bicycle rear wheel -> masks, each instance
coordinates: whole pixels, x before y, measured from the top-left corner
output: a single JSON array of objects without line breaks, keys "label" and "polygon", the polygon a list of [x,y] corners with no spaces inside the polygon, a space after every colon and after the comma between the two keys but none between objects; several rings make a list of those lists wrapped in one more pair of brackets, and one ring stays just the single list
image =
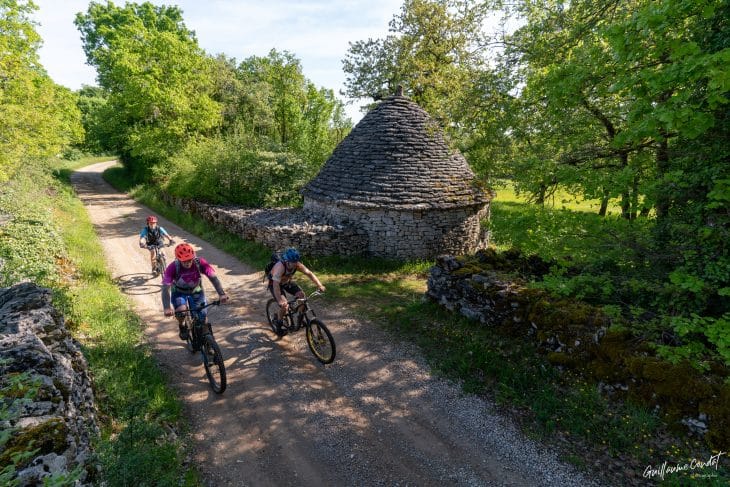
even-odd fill
[{"label": "bicycle rear wheel", "polygon": [[333,362],[336,354],[336,349],[334,340],[328,328],[318,319],[312,319],[306,330],[306,337],[307,343],[312,353],[321,363],[326,364]]},{"label": "bicycle rear wheel", "polygon": [[227,386],[227,379],[223,356],[219,347],[212,335],[206,334],[203,339],[203,343],[201,349],[205,371],[211,386],[214,392],[219,394],[224,392]]}]

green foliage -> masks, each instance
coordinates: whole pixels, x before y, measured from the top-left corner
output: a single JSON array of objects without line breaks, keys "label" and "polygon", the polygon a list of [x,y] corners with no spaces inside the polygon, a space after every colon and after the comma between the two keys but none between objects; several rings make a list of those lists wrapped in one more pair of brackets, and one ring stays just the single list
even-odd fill
[{"label": "green foliage", "polygon": [[0,182],[8,181],[23,164],[32,159],[49,157],[58,153],[65,147],[81,139],[83,130],[80,121],[80,114],[75,103],[75,97],[71,91],[52,82],[38,60],[38,50],[42,44],[30,16],[37,8],[30,0],[0,0],[0,80],[0,171]]},{"label": "green foliage", "polygon": [[688,317],[679,316],[671,318],[671,327],[683,343],[674,346],[660,345],[657,348],[658,355],[675,364],[679,363],[683,360],[688,360],[697,368],[707,371],[709,367],[707,359],[713,357],[708,352],[708,347],[704,345],[705,339],[726,364],[730,365],[730,313],[726,313],[722,317],[716,318],[701,316],[694,314]]},{"label": "green foliage", "polygon": [[346,74],[345,93],[352,98],[367,98],[376,99],[394,94],[397,86],[402,84],[404,92],[445,126],[451,126],[452,119],[459,118],[455,109],[463,93],[468,92],[473,72],[484,64],[483,51],[474,48],[481,42],[481,29],[485,14],[484,7],[477,2],[458,0],[406,0],[399,14],[394,16],[389,25],[392,34],[383,39],[352,42],[343,63],[343,69]]},{"label": "green foliage", "polygon": [[149,423],[140,418],[133,418],[127,425],[114,442],[103,444],[100,453],[102,461],[105,466],[105,476],[110,485],[150,485],[150,480],[154,480],[154,486],[181,486],[178,470],[168,468],[177,463],[179,454],[175,446],[166,440],[164,427],[158,423]]},{"label": "green foliage", "polygon": [[220,57],[216,58],[216,98],[223,103],[224,123],[221,131],[227,136],[240,137],[244,134],[257,142],[260,147],[266,147],[274,151],[290,151],[311,166],[320,166],[351,127],[351,121],[345,117],[343,103],[336,99],[332,90],[316,88],[303,74],[301,63],[293,54],[272,49],[266,57],[251,56],[235,67],[235,61]]},{"label": "green foliage", "polygon": [[159,166],[156,172],[160,180],[165,180],[164,189],[171,194],[183,198],[190,198],[213,203],[231,203],[254,207],[262,207],[291,206],[301,204],[301,198],[298,191],[314,174],[316,167],[308,166],[291,154],[263,152],[252,147],[245,138],[227,136],[193,141],[183,150],[169,160],[167,164]]},{"label": "green foliage", "polygon": [[100,86],[109,94],[106,103],[97,113],[97,117],[104,116],[107,134],[113,134],[113,140],[104,140],[109,144],[105,149],[122,153],[126,161],[144,172],[185,145],[190,136],[208,132],[220,123],[220,105],[211,98],[213,90],[213,63],[198,46],[194,33],[185,27],[179,7],[155,6],[148,2],[140,4],[130,3],[118,8],[110,2],[106,4],[91,2],[86,14],[78,14],[75,22],[81,33],[84,49],[89,63],[97,69]]},{"label": "green foliage", "polygon": [[24,280],[31,280],[43,285],[50,285],[57,280],[57,260],[63,258],[65,252],[58,244],[59,235],[57,228],[52,222],[52,201],[46,194],[44,186],[51,183],[43,164],[36,162],[24,166],[14,179],[5,183],[0,192],[0,286],[9,286]]},{"label": "green foliage", "polygon": [[81,113],[85,134],[84,142],[80,146],[80,150],[95,153],[101,153],[106,151],[113,150],[114,145],[112,134],[107,133],[107,118],[108,112],[105,110],[108,98],[108,94],[100,87],[84,85],[77,93],[78,97],[77,104]]}]

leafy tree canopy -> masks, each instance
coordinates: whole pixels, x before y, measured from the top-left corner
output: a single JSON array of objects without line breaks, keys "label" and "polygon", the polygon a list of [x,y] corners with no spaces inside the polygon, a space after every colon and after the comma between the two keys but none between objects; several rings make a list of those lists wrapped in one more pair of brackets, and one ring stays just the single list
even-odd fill
[{"label": "leafy tree canopy", "polygon": [[71,91],[54,83],[40,64],[37,52],[41,45],[41,40],[30,17],[37,7],[31,1],[15,0],[0,0],[0,78],[0,182],[12,176],[24,159],[32,157],[48,157],[58,154],[64,147],[81,139],[83,131],[80,121],[80,114],[75,104],[75,96]]},{"label": "leafy tree canopy", "polygon": [[140,4],[128,3],[123,7],[117,7],[111,1],[104,4],[92,2],[85,14],[78,14],[75,22],[82,35],[83,46],[89,63],[97,68],[99,85],[109,92],[108,109],[110,131],[118,134],[113,144],[118,151],[132,158],[145,169],[180,149],[192,135],[206,133],[219,125],[221,119],[220,105],[211,98],[213,90],[213,62],[199,47],[193,32],[185,28],[179,7],[155,6],[148,2]]}]

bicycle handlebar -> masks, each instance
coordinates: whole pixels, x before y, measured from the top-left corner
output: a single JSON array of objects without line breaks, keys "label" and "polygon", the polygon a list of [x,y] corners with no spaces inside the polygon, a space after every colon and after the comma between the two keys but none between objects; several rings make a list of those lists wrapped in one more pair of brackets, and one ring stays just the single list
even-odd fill
[{"label": "bicycle handlebar", "polygon": [[148,248],[146,249],[156,248],[160,248],[172,246],[174,242],[172,243],[152,244],[153,245],[142,244],[142,248]]},{"label": "bicycle handlebar", "polygon": [[182,311],[175,311],[175,314],[190,314],[201,311],[202,310],[208,307],[220,305],[221,303],[220,299],[213,301],[204,305],[193,310],[189,309]]},{"label": "bicycle handlebar", "polygon": [[295,305],[295,303],[300,302],[305,302],[314,297],[316,297],[324,294],[324,292],[320,291],[317,289],[307,296],[303,298],[299,298],[295,297],[295,298],[289,301],[288,301],[290,305]]}]

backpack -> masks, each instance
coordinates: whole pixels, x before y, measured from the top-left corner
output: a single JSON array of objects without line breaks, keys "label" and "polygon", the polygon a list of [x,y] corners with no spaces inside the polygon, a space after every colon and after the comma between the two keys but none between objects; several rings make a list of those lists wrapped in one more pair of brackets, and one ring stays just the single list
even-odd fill
[{"label": "backpack", "polygon": [[273,252],[271,255],[270,261],[267,263],[264,269],[264,273],[263,280],[270,279],[270,275],[271,271],[277,262],[281,261],[281,257],[279,252]]},{"label": "backpack", "polygon": [[156,244],[161,242],[161,231],[159,225],[153,230],[147,227],[147,232],[146,240],[148,245]]}]

